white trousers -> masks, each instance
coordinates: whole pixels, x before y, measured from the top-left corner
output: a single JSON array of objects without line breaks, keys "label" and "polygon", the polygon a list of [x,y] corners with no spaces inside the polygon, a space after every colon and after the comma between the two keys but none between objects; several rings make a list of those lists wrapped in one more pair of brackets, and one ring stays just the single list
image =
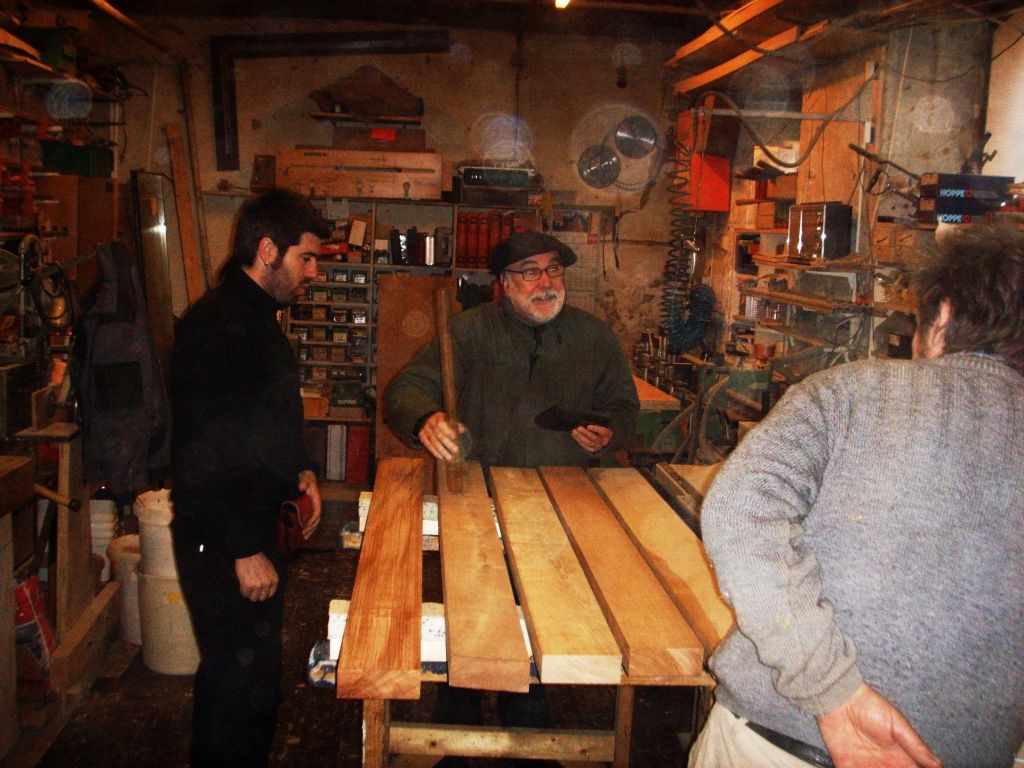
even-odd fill
[{"label": "white trousers", "polygon": [[746,720],[735,715],[717,702],[712,708],[702,730],[690,751],[688,768],[808,768],[810,764],[780,749],[746,727]]}]

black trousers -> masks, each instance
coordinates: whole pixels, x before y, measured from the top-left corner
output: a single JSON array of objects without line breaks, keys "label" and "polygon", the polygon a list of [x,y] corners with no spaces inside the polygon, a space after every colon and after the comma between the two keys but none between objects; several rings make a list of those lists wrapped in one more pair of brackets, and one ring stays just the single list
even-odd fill
[{"label": "black trousers", "polygon": [[189,608],[200,654],[200,663],[195,677],[192,734],[189,756],[190,768],[206,768],[230,766],[241,768],[261,768],[266,765],[276,726],[277,711],[281,696],[283,610],[286,572],[284,562],[273,546],[266,553],[278,571],[280,582],[274,597],[256,604],[241,596],[232,558],[189,533],[174,530],[174,547],[182,592]]}]

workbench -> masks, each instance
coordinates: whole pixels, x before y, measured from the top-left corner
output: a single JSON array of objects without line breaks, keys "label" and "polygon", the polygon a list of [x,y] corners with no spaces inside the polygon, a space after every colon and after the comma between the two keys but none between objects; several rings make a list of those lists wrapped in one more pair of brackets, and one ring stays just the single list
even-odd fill
[{"label": "workbench", "polygon": [[16,693],[15,603],[11,582],[14,567],[11,515],[33,499],[34,462],[30,457],[0,455],[0,571],[4,576],[3,587],[0,591],[0,761],[16,741],[18,733],[18,719]]},{"label": "workbench", "polygon": [[[392,755],[404,755],[401,764],[432,765],[445,755],[547,759],[569,764],[592,762],[628,766],[635,686],[711,686],[712,681],[703,668],[706,656],[733,626],[733,614],[721,598],[700,541],[636,470],[624,468],[582,470],[576,467],[490,468],[487,480],[477,462],[464,463],[461,492],[449,491],[441,465],[438,480],[439,527],[447,652],[444,672],[427,672],[421,667],[422,517],[423,459],[389,458],[380,460],[336,672],[337,697],[363,700],[363,766],[378,768],[391,764]],[[418,699],[424,681],[483,690],[526,692],[531,683],[613,686],[617,693],[614,731],[586,731],[391,722],[391,701]],[[530,651],[520,628],[520,607],[527,627]]]}]

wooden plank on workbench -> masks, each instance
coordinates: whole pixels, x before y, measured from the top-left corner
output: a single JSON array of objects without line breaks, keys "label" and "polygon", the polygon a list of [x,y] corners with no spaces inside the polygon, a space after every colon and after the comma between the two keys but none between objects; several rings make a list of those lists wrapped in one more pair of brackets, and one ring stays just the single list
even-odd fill
[{"label": "wooden plank on workbench", "polygon": [[527,692],[530,680],[530,659],[523,637],[518,613],[482,470],[478,462],[464,462],[463,492],[452,493],[443,482],[438,484],[440,541],[447,637],[448,681],[453,686],[489,690]]},{"label": "wooden plank on workbench", "polygon": [[647,677],[697,675],[702,671],[704,658],[703,646],[618,520],[614,512],[580,467],[541,467],[540,475],[584,568],[591,585],[622,651],[625,670],[631,676]]},{"label": "wooden plank on workbench", "polygon": [[506,551],[529,630],[534,659],[542,683],[591,684],[618,684],[621,679],[622,655],[584,573],[536,471],[531,469],[492,467],[490,471],[491,486]]},{"label": "wooden plank on workbench", "polygon": [[709,654],[730,631],[734,623],[734,614],[720,594],[712,567],[701,542],[685,523],[634,468],[609,468],[588,470],[597,486],[621,520],[624,528],[632,538],[658,578],[697,634]]},{"label": "wooden plank on workbench", "polygon": [[387,458],[378,464],[371,504],[350,604],[348,621],[337,667],[337,698],[382,699],[418,699],[420,694],[420,634],[422,591],[422,566],[421,543],[424,461],[412,458]]}]

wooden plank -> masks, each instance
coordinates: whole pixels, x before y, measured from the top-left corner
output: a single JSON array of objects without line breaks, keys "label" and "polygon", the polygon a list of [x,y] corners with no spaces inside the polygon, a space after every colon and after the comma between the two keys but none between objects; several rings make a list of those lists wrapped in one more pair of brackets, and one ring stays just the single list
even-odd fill
[{"label": "wooden plank", "polygon": [[490,478],[500,526],[511,569],[527,622],[536,666],[542,683],[597,684],[616,684],[621,680],[622,655],[594,594],[536,471],[531,469],[496,467],[490,469]]},{"label": "wooden plank", "polygon": [[[57,504],[57,543],[56,564],[57,568],[56,643],[62,644],[72,627],[91,605],[94,594],[94,578],[91,567],[91,521],[83,485],[82,442],[79,438],[58,445],[58,493],[79,501],[80,507],[76,512],[63,505]],[[39,432],[58,431],[59,423],[50,426]]]},{"label": "wooden plank", "polygon": [[628,675],[649,676],[697,675],[702,671],[704,658],[703,646],[621,525],[614,512],[581,467],[541,467],[540,475],[582,564],[594,592],[623,653],[624,667]]},{"label": "wooden plank", "polygon": [[[711,68],[699,74],[682,80],[675,85],[675,93],[682,94],[705,88],[718,81],[763,58],[764,54],[753,50],[748,50],[719,65]],[[775,51],[797,42],[807,41],[819,35],[829,26],[829,22],[822,21],[801,32],[799,27],[794,26],[759,43],[758,48],[767,51]]]},{"label": "wooden plank", "polygon": [[421,755],[459,755],[483,758],[524,758],[540,760],[590,762],[607,762],[612,760],[614,735],[612,731],[519,728],[505,728],[489,726],[459,726],[412,723],[394,723],[391,727],[391,748],[394,753]]},{"label": "wooden plank", "polygon": [[623,525],[679,609],[700,638],[706,651],[710,653],[730,631],[734,623],[734,615],[720,594],[713,570],[700,540],[634,468],[609,468],[588,470],[599,490],[612,506]]},{"label": "wooden plank", "polygon": [[615,749],[613,761],[614,768],[626,768],[629,763],[630,747],[631,743],[635,688],[631,685],[620,685],[616,691],[615,716]]},{"label": "wooden plank", "polygon": [[463,491],[454,493],[440,483],[438,489],[441,556],[447,636],[448,679],[452,686],[489,690],[527,692],[530,680],[530,658],[522,635],[520,621],[505,561],[503,548],[497,534],[482,470],[478,462],[464,462]]},{"label": "wooden plank", "polygon": [[385,768],[388,764],[390,733],[390,701],[366,700],[363,704],[363,757],[362,764],[363,768]]},{"label": "wooden plank", "polygon": [[640,411],[680,410],[680,404],[679,399],[655,387],[644,380],[634,375],[633,379],[640,402]]},{"label": "wooden plank", "polygon": [[337,694],[339,698],[382,699],[418,699],[420,694],[420,632],[422,589],[422,566],[421,543],[424,462],[420,459],[390,458],[381,461],[378,466],[373,495],[351,599],[346,635],[337,666]]},{"label": "wooden plank", "polygon": [[[426,457],[428,462],[427,482],[433,483],[433,460],[425,451],[409,446],[387,424],[385,392],[394,377],[412,358],[416,351],[434,339],[436,334],[436,319],[433,310],[435,293],[444,287],[454,291],[457,283],[452,276],[419,276],[399,274],[380,276],[377,281],[378,299],[378,325],[375,337],[377,341],[377,397],[375,447],[377,457],[395,456]],[[458,310],[459,306],[456,301],[453,309]],[[432,485],[427,492],[433,493]]]},{"label": "wooden plank", "polygon": [[110,581],[93,600],[86,611],[81,615],[55,650],[50,661],[50,682],[56,691],[65,691],[75,684],[83,670],[94,656],[105,649],[104,641],[114,630],[120,615],[120,584],[116,581]]},{"label": "wooden plank", "polygon": [[425,200],[440,200],[442,186],[442,156],[435,152],[396,152],[339,150],[326,147],[298,147],[279,150],[276,155],[276,186],[312,196],[346,196]]},{"label": "wooden plank", "polygon": [[[11,585],[10,575],[13,571],[12,518],[8,515],[3,513],[0,517],[0,572],[6,575],[5,588],[0,591],[0,653],[0,762],[17,740],[19,728],[17,686],[15,619],[15,606],[14,591]],[[4,494],[0,493],[0,504],[7,504]],[[4,459],[17,457],[0,457]]]},{"label": "wooden plank", "polygon": [[0,455],[0,517],[8,515],[32,501],[34,494],[33,488],[34,480],[34,460],[30,457],[7,455]]},{"label": "wooden plank", "polygon": [[[849,149],[849,144],[862,144],[864,127],[858,122],[833,121],[827,127],[807,159],[797,170],[797,182],[804,201],[845,200],[857,185],[862,158]],[[802,109],[806,112],[830,111],[847,102],[865,82],[867,65],[874,60],[872,54],[847,58],[820,69],[813,86],[803,92]],[[869,88],[846,110],[845,114],[871,116],[873,94]],[[808,147],[812,136],[821,129],[821,121],[803,119],[800,124],[800,147]]]},{"label": "wooden plank", "polygon": [[201,258],[193,205],[191,196],[185,146],[180,127],[177,123],[167,123],[164,128],[169,152],[178,222],[188,301],[190,306],[203,295],[208,288],[207,279]]},{"label": "wooden plank", "polygon": [[736,33],[742,26],[756,19],[781,4],[785,0],[752,0],[724,17],[720,21],[721,27],[714,24],[702,34],[688,43],[678,48],[674,56],[664,64],[668,67],[675,67],[684,60],[706,49],[726,36],[722,26]]}]

